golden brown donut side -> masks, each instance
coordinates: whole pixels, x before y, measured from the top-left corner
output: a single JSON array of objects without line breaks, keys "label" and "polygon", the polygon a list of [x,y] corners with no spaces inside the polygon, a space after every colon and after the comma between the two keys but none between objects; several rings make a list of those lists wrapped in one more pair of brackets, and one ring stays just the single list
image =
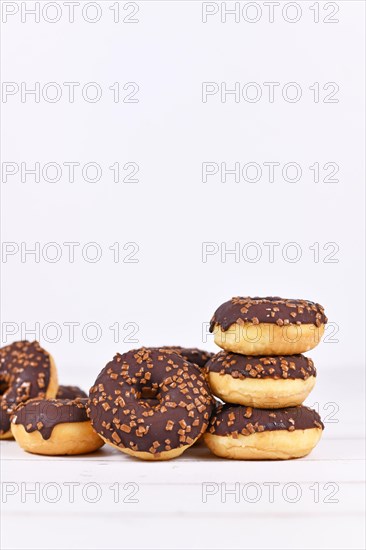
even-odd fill
[{"label": "golden brown donut side", "polygon": [[322,428],[312,428],[304,430],[297,430],[293,432],[277,431],[254,433],[248,436],[240,435],[236,438],[229,436],[219,436],[206,432],[203,437],[206,444],[213,453],[219,457],[231,459],[254,460],[283,460],[303,457],[310,453],[320,440],[322,433]]},{"label": "golden brown donut side", "polygon": [[224,350],[244,355],[289,355],[300,354],[310,350],[318,345],[324,333],[325,327],[324,323],[318,327],[312,324],[289,324],[281,326],[271,323],[261,323],[257,324],[247,323],[233,323],[226,331],[222,330],[221,326],[216,324],[213,329],[215,343]]},{"label": "golden brown donut side", "polygon": [[229,374],[222,375],[214,372],[209,372],[208,379],[212,392],[227,403],[231,403],[260,408],[280,408],[301,405],[314,387],[316,380],[316,376],[310,376],[306,380],[300,379],[281,379],[275,380],[270,378],[260,379],[255,379],[247,378],[242,380],[234,378]]},{"label": "golden brown donut side", "polygon": [[50,359],[50,381],[46,392],[46,396],[44,396],[48,399],[54,398],[56,397],[59,385],[58,382],[58,376],[56,367],[55,362],[53,356],[49,353]]},{"label": "golden brown donut side", "polygon": [[64,423],[58,424],[53,428],[51,437],[45,441],[39,431],[29,433],[22,425],[12,424],[11,428],[13,436],[22,449],[30,453],[53,456],[54,455],[75,455],[89,453],[95,451],[105,444],[103,441],[94,431],[89,420],[84,422]]}]

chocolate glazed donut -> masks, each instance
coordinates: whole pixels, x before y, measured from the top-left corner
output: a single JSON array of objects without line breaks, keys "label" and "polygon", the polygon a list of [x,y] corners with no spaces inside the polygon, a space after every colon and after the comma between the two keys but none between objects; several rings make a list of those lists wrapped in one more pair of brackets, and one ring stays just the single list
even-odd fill
[{"label": "chocolate glazed donut", "polygon": [[80,398],[86,398],[88,397],[86,393],[80,388],[77,386],[71,386],[59,385],[56,397],[58,399],[75,399],[79,397]]},{"label": "chocolate glazed donut", "polygon": [[226,402],[261,408],[283,408],[302,404],[313,388],[316,380],[316,370],[312,360],[304,355],[268,356],[248,356],[221,351],[206,364],[208,379],[212,392]]},{"label": "chocolate glazed donut", "polygon": [[291,407],[280,409],[258,409],[237,405],[229,405],[225,404],[218,407],[211,419],[209,428],[204,435],[204,441],[213,453],[224,458],[251,460],[255,459],[286,459],[303,457],[309,453],[316,445],[320,439],[324,426],[317,412],[305,406]]},{"label": "chocolate glazed donut", "polygon": [[54,361],[51,355],[40,346],[38,342],[19,341],[11,344],[0,349],[0,439],[7,439],[12,437],[10,426],[10,416],[17,405],[32,398],[37,398],[55,397],[58,388],[57,373]]},{"label": "chocolate glazed donut", "polygon": [[169,351],[173,351],[177,353],[183,357],[187,361],[195,364],[200,367],[204,367],[205,365],[214,355],[212,352],[208,352],[197,348],[185,348],[178,346],[163,346],[158,349],[165,349]]},{"label": "chocolate glazed donut", "polygon": [[[213,399],[204,375],[196,366],[188,362],[175,352],[166,349],[142,348],[138,350],[132,350],[124,354],[117,354],[111,362],[102,370],[89,394],[88,414],[95,430],[105,442],[130,455],[147,460],[166,460],[179,456],[198,439],[206,429],[214,407]],[[148,386],[155,394],[155,399],[143,399],[143,390]]]},{"label": "chocolate glazed donut", "polygon": [[15,410],[11,418],[11,427],[14,437],[19,445],[28,452],[45,455],[73,455],[87,453],[97,450],[104,444],[103,440],[96,434],[92,428],[86,412],[87,398],[77,398],[75,399],[33,399],[19,405]]},{"label": "chocolate glazed donut", "polygon": [[245,355],[291,355],[305,352],[313,348],[319,343],[324,331],[327,318],[321,305],[307,300],[284,299],[279,297],[252,298],[248,297],[235,297],[220,306],[213,315],[210,325],[210,332],[214,333],[215,343],[225,350]]}]

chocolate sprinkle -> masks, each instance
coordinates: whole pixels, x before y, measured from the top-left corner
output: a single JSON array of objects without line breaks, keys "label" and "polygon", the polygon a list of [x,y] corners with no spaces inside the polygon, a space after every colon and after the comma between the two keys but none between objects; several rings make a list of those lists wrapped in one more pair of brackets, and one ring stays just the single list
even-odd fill
[{"label": "chocolate sprinkle", "polygon": [[19,341],[11,344],[0,349],[0,386],[2,394],[0,396],[1,403],[0,416],[0,435],[8,432],[10,428],[10,416],[16,406],[20,403],[32,398],[41,398],[45,397],[50,381],[50,356],[37,342]]},{"label": "chocolate sprinkle", "polygon": [[[117,354],[100,373],[94,385],[90,390],[88,407],[87,411],[95,431],[109,442],[119,447],[137,451],[155,454],[192,444],[206,429],[214,407],[214,402],[203,372],[170,349],[142,348],[137,350],[132,350],[124,354]],[[143,390],[146,386],[157,392],[154,400],[142,398]]]},{"label": "chocolate sprinkle", "polygon": [[215,312],[210,323],[210,332],[213,332],[216,324],[220,325],[221,329],[226,332],[233,323],[250,323],[254,324],[263,323],[272,323],[280,326],[284,325],[293,324],[299,325],[304,324],[312,324],[318,327],[327,322],[323,307],[316,303],[306,300],[284,299],[277,297],[266,297],[262,298],[258,297],[233,297],[232,299],[222,304]]},{"label": "chocolate sprinkle", "polygon": [[88,397],[86,393],[77,386],[68,386],[60,385],[57,392],[56,398],[59,399],[74,399],[78,397],[82,398],[86,398]]},{"label": "chocolate sprinkle", "polygon": [[281,409],[261,409],[237,405],[224,404],[219,406],[211,419],[208,433],[221,436],[231,436],[235,438],[239,435],[249,435],[256,432],[286,430],[291,431],[318,428],[324,429],[324,426],[319,415],[316,411],[305,406],[290,407]]},{"label": "chocolate sprinkle", "polygon": [[216,355],[206,364],[205,369],[209,372],[214,372],[222,375],[229,374],[234,378],[243,379],[247,378],[260,379],[270,378],[275,380],[280,379],[301,379],[305,380],[311,376],[316,376],[316,370],[311,359],[300,354],[296,355],[276,356],[248,356],[232,353],[225,351],[221,351]]},{"label": "chocolate sprinkle", "polygon": [[40,432],[44,440],[48,440],[51,436],[53,428],[59,424],[81,422],[89,421],[86,411],[87,398],[77,398],[73,400],[67,399],[33,399],[24,404],[19,405],[14,412],[11,418],[11,422],[15,424],[21,424],[29,434],[35,431]]}]

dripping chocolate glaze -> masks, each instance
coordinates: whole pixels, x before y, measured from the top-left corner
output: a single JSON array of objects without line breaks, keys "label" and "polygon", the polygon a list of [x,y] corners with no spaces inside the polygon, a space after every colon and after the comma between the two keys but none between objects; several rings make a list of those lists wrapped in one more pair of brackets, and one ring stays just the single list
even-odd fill
[{"label": "dripping chocolate glaze", "polygon": [[211,420],[208,432],[220,436],[231,436],[235,438],[238,435],[249,435],[256,432],[283,430],[293,431],[298,429],[302,430],[314,428],[319,428],[324,429],[324,426],[319,415],[316,411],[305,406],[291,407],[280,409],[262,409],[254,408],[238,405],[233,405],[225,404],[218,407]]},{"label": "dripping chocolate glaze", "polygon": [[[195,365],[188,362],[175,352],[160,348],[142,348],[138,350],[132,350],[124,354],[117,354],[100,373],[89,395],[88,414],[96,432],[114,445],[136,451],[142,451],[154,454],[192,444],[206,429],[213,410],[213,399],[203,372]],[[157,392],[154,400],[142,399],[142,391],[146,386]]]},{"label": "dripping chocolate glaze", "polygon": [[212,333],[216,324],[220,325],[221,329],[225,331],[233,324],[237,322],[242,323],[273,323],[280,326],[288,324],[313,324],[318,327],[327,322],[323,307],[316,303],[305,300],[283,299],[279,297],[267,297],[263,298],[257,297],[233,297],[232,299],[222,304],[215,312],[210,323],[210,331]]},{"label": "dripping chocolate glaze", "polygon": [[199,366],[199,367],[203,367],[207,362],[211,358],[212,358],[214,354],[210,352],[196,348],[185,348],[178,346],[164,346],[156,349],[165,349],[169,351],[173,351],[177,353],[183,357],[187,361],[195,364]]},{"label": "dripping chocolate glaze", "polygon": [[310,376],[316,376],[316,370],[311,359],[300,354],[296,355],[276,356],[248,356],[222,351],[217,354],[205,365],[208,372],[215,372],[223,375],[228,374],[237,379],[252,378],[263,379],[267,378],[278,379],[302,379],[306,380]]},{"label": "dripping chocolate glaze", "polygon": [[58,399],[75,399],[79,397],[82,398],[86,398],[88,397],[86,393],[78,387],[76,386],[69,386],[59,385],[56,397]]},{"label": "dripping chocolate glaze", "polygon": [[50,380],[50,356],[37,342],[19,341],[11,344],[0,349],[0,381],[4,392],[0,397],[1,406],[0,413],[0,433],[4,433],[10,430],[10,416],[15,407],[20,403],[36,397],[43,398],[46,394]]},{"label": "dripping chocolate glaze", "polygon": [[65,399],[42,399],[44,400],[33,399],[24,404],[19,405],[11,417],[11,422],[15,424],[21,424],[25,429],[29,433],[36,431],[40,432],[44,440],[49,439],[55,426],[59,424],[89,421],[86,411],[87,398],[78,398],[73,400]]}]

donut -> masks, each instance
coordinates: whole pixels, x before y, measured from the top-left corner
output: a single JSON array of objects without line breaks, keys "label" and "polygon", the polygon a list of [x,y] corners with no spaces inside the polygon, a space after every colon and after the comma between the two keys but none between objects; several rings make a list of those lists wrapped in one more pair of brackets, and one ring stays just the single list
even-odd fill
[{"label": "donut", "polygon": [[[88,407],[87,411],[95,430],[105,442],[123,452],[144,460],[167,460],[179,456],[197,440],[206,429],[214,407],[213,400],[204,373],[195,365],[190,363],[172,350],[152,348],[142,348],[122,354],[116,354],[101,372],[90,390]],[[156,394],[153,400],[144,398],[142,390],[148,386]]]},{"label": "donut", "polygon": [[210,332],[214,332],[214,339],[216,344],[223,349],[236,353],[247,355],[290,355],[302,353],[315,347],[322,337],[327,320],[322,305],[306,300],[283,299],[278,297],[253,298],[247,297],[235,297],[220,306],[215,312],[210,323]]},{"label": "donut", "polygon": [[186,348],[178,346],[163,346],[157,349],[164,349],[176,352],[180,355],[187,361],[195,364],[200,367],[204,367],[208,360],[215,354],[210,352],[196,348]]},{"label": "donut", "polygon": [[209,384],[213,393],[226,402],[260,408],[280,408],[301,405],[315,385],[316,377],[316,370],[312,360],[303,355],[269,356],[248,356],[236,354],[225,351],[221,351],[206,363]]},{"label": "donut", "polygon": [[86,393],[77,386],[71,386],[59,385],[56,397],[58,399],[75,399],[79,397],[82,398],[86,398],[88,397]]},{"label": "donut", "polygon": [[32,399],[16,408],[11,418],[11,430],[16,441],[26,452],[45,455],[74,455],[88,453],[95,451],[104,445],[103,441],[93,430],[86,411],[87,398],[77,398],[75,399]]},{"label": "donut", "polygon": [[51,355],[45,350],[40,345],[37,341],[30,342],[26,341],[17,341],[0,349],[0,439],[7,439],[12,438],[10,426],[10,415],[18,404],[32,398],[52,398],[56,395],[58,386],[57,373],[54,361]]},{"label": "donut", "polygon": [[230,405],[226,404],[218,407],[212,418],[208,429],[204,436],[204,441],[211,451],[216,455],[223,458],[253,460],[258,459],[285,459],[304,457],[314,448],[320,439],[324,426],[317,412],[305,406],[291,407],[280,409],[262,409],[247,407],[240,405]]}]

